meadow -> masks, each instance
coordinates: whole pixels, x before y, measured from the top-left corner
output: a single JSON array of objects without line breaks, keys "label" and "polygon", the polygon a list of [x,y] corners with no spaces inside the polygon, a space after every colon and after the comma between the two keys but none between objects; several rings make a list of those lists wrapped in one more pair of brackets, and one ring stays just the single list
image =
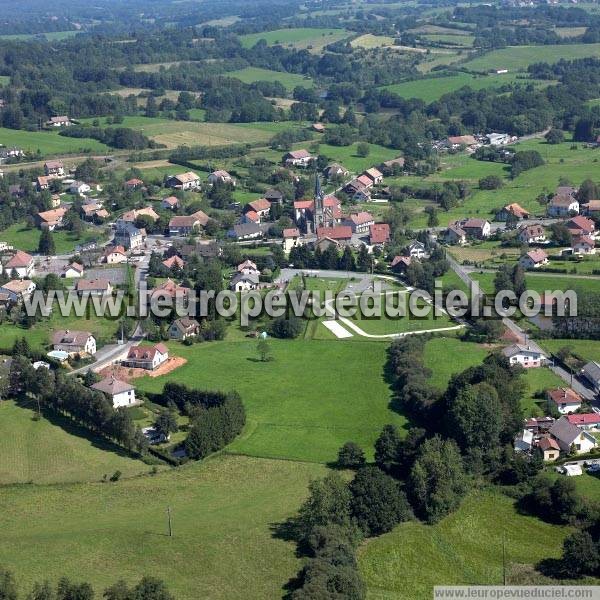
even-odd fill
[{"label": "meadow", "polygon": [[556,558],[561,555],[563,539],[573,531],[570,527],[551,525],[533,517],[522,515],[516,511],[513,500],[497,491],[484,489],[472,491],[457,511],[433,526],[412,522],[402,524],[389,533],[365,543],[359,552],[359,568],[367,584],[369,600],[430,600],[434,585],[502,585],[504,538],[507,566],[508,584],[517,583],[511,576],[514,571],[531,570],[536,563],[545,558]]},{"label": "meadow", "polygon": [[136,384],[141,391],[160,392],[167,380],[202,389],[238,390],[246,408],[248,422],[243,434],[228,447],[228,452],[264,457],[323,462],[334,460],[340,446],[350,439],[363,446],[368,455],[372,455],[372,446],[385,423],[395,423],[402,428],[407,420],[389,409],[390,392],[382,374],[386,356],[386,345],[379,342],[302,341],[270,340],[273,361],[259,362],[255,341],[241,341],[205,343],[192,346],[170,345],[174,353],[187,359],[188,363],[164,377],[137,379]]},{"label": "meadow", "polygon": [[[580,290],[590,292],[600,293],[600,278],[589,279],[582,277],[563,275],[556,275],[544,273],[534,273],[528,272],[526,276],[527,289],[533,290],[541,294],[547,291],[562,290]],[[494,292],[494,283],[495,273],[491,272],[474,272],[470,274],[473,279],[478,281],[483,292],[490,294]]]},{"label": "meadow", "polygon": [[[374,144],[368,144],[369,150],[369,154],[365,157],[357,156],[357,142],[348,146],[336,146],[320,143],[318,146],[318,153],[327,157],[333,162],[340,162],[345,168],[354,173],[359,173],[366,169],[380,164],[385,161],[395,158],[399,155],[399,151]],[[297,147],[305,146],[310,142],[304,142]]]},{"label": "meadow", "polygon": [[539,342],[543,348],[551,352],[555,353],[562,348],[567,347],[571,348],[573,353],[579,358],[585,362],[592,361],[600,362],[600,340],[562,339],[544,339]]},{"label": "meadow", "polygon": [[36,409],[33,403],[27,406],[17,406],[13,400],[0,401],[0,452],[2,456],[0,463],[0,485],[19,483],[49,484],[75,482],[100,481],[106,473],[109,477],[118,469],[124,477],[130,477],[149,472],[151,467],[139,460],[133,459],[111,444],[91,436],[85,431],[72,424],[68,420],[52,415],[35,421]]},{"label": "meadow", "polygon": [[[324,475],[322,465],[228,456],[216,456],[205,461],[154,475],[108,483],[97,483],[45,486],[6,486],[2,493],[0,523],[4,542],[0,549],[0,564],[13,571],[26,592],[35,581],[46,579],[56,580],[63,574],[76,581],[87,580],[95,586],[99,597],[103,588],[120,578],[132,583],[147,575],[163,578],[176,598],[183,600],[206,598],[213,600],[258,600],[282,597],[284,584],[300,569],[300,560],[294,555],[295,545],[274,537],[272,528],[294,514],[305,496],[309,480]],[[173,538],[167,535],[166,507],[172,510]]]},{"label": "meadow", "polygon": [[306,88],[313,87],[314,83],[312,79],[297,74],[271,70],[255,67],[245,67],[247,68],[227,72],[223,75],[238,79],[244,83],[250,84],[259,81],[277,81],[286,87],[287,90],[291,91],[297,86],[301,86]]},{"label": "meadow", "polygon": [[41,156],[46,156],[58,154],[73,154],[89,152],[96,153],[105,153],[111,151],[108,146],[96,140],[89,138],[71,138],[62,136],[56,131],[44,131],[34,132],[4,128],[0,128],[0,144],[7,147],[11,147],[15,146],[29,152],[35,153],[39,152]]},{"label": "meadow", "polygon": [[385,47],[394,45],[394,38],[390,36],[381,36],[370,34],[365,34],[358,37],[351,41],[350,45],[353,47],[365,48],[369,49],[372,48]]},{"label": "meadow", "polygon": [[0,35],[0,40],[14,40],[25,41],[35,39],[45,39],[49,41],[58,41],[68,39],[82,32],[79,30],[69,30],[67,31],[58,31],[30,34],[14,34]]},{"label": "meadow", "polygon": [[282,29],[239,36],[240,41],[244,47],[249,48],[253,47],[259,40],[265,40],[268,45],[280,45],[292,47],[299,49],[308,49],[314,52],[319,52],[327,45],[340,40],[348,36],[348,32],[342,29],[310,28],[292,28],[288,29]]}]

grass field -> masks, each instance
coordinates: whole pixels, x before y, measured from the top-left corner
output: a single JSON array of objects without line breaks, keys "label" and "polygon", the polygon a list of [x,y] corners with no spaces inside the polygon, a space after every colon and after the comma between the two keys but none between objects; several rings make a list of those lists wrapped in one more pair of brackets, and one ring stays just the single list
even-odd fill
[{"label": "grass field", "polygon": [[42,156],[58,154],[73,154],[85,152],[104,153],[110,150],[108,146],[96,140],[88,138],[84,138],[80,139],[61,136],[56,131],[47,131],[33,132],[3,128],[0,128],[0,144],[9,147],[15,146],[29,152],[40,152]]},{"label": "grass field", "polygon": [[315,84],[312,79],[297,74],[270,70],[254,67],[247,67],[239,70],[226,72],[224,75],[238,79],[244,83],[250,84],[259,81],[278,81],[289,90],[293,90],[296,86],[311,87]]},{"label": "grass field", "polygon": [[498,69],[524,70],[531,64],[538,62],[556,63],[561,59],[570,60],[589,57],[600,57],[600,43],[595,44],[583,44],[532,46],[515,46],[499,49],[469,60],[463,64],[464,68],[473,71],[485,72]]},{"label": "grass field", "polygon": [[[319,144],[319,148],[318,153],[328,157],[332,161],[339,162],[351,172],[358,173],[375,165],[378,165],[399,155],[399,151],[374,144],[368,144],[370,150],[367,157],[361,157],[357,155],[357,143],[347,146],[334,146],[326,144]],[[303,142],[305,147],[307,142]]]},{"label": "grass field", "polygon": [[257,360],[256,341],[216,342],[188,347],[177,345],[174,352],[188,360],[187,364],[164,377],[137,379],[137,387],[144,391],[159,392],[168,380],[203,389],[238,390],[247,410],[248,424],[243,434],[228,447],[228,451],[258,456],[317,461],[332,461],[344,441],[352,440],[362,445],[369,455],[382,426],[387,423],[405,424],[406,420],[389,409],[390,392],[383,378],[386,345],[379,342],[300,341],[270,340],[274,361],[262,363]]},{"label": "grass field", "polygon": [[469,48],[472,47],[475,39],[475,35],[465,35],[443,34],[428,34],[421,37],[428,41],[452,46]]},{"label": "grass field", "polygon": [[[368,585],[368,600],[430,600],[434,585],[502,585],[503,535],[505,539],[506,561],[510,575],[512,565],[534,565],[544,558],[556,558],[561,555],[563,539],[573,530],[545,523],[536,518],[517,514],[513,500],[494,491],[481,490],[472,492],[457,511],[434,526],[413,522],[402,524],[389,533],[370,541],[362,547],[359,557],[360,570]],[[509,577],[507,584],[514,583]]]},{"label": "grass field", "polygon": [[61,31],[49,32],[34,34],[20,34],[0,35],[0,40],[19,40],[24,41],[34,39],[45,39],[49,41],[58,41],[69,38],[82,32],[78,30],[70,30],[66,31]]},{"label": "grass field", "polygon": [[105,473],[110,477],[118,469],[126,478],[150,471],[150,467],[141,461],[133,459],[122,453],[116,448],[95,438],[90,440],[86,431],[79,429],[63,419],[51,415],[38,421],[34,420],[35,411],[33,406],[25,407],[17,406],[12,400],[0,401],[0,453],[2,457],[0,464],[0,484],[23,483],[47,484],[61,482],[100,481]]},{"label": "grass field", "polygon": [[359,48],[374,48],[390,46],[394,45],[394,38],[390,36],[382,36],[370,34],[364,34],[354,39],[350,44],[352,47]]},{"label": "grass field", "polygon": [[586,362],[591,361],[600,362],[600,340],[557,339],[545,339],[540,341],[541,346],[549,351],[554,353],[564,347],[568,347],[572,348],[573,353]]},{"label": "grass field", "polygon": [[[588,279],[573,277],[566,275],[555,275],[538,273],[534,274],[529,273],[525,276],[528,289],[533,290],[541,294],[546,291],[563,290],[581,290],[600,293],[600,278]],[[495,273],[489,272],[472,272],[472,277],[479,282],[481,288],[484,293],[493,293]]]},{"label": "grass field", "polygon": [[539,395],[546,390],[564,386],[564,381],[548,368],[537,368],[527,369],[525,373],[524,379],[527,384],[527,394],[522,398],[521,405],[525,417],[534,416],[541,416],[547,414],[545,402],[538,404],[540,401]]},{"label": "grass field", "polygon": [[246,48],[251,48],[260,40],[265,40],[268,45],[276,45],[289,46],[299,49],[308,49],[314,52],[319,52],[327,45],[340,40],[348,36],[348,32],[342,29],[308,28],[291,28],[289,29],[281,29],[265,32],[243,35],[239,38],[242,44]]},{"label": "grass field", "polygon": [[423,100],[428,103],[438,100],[443,95],[457,90],[463,87],[467,86],[475,90],[496,87],[514,83],[527,83],[526,79],[518,79],[515,74],[510,74],[479,76],[474,76],[467,73],[459,73],[459,74],[442,77],[435,77],[427,78],[396,84],[389,85],[384,88],[401,96],[408,98],[418,98]]},{"label": "grass field", "polygon": [[[0,522],[4,542],[0,549],[0,564],[16,572],[16,579],[28,592],[33,582],[49,578],[55,581],[63,574],[77,581],[86,580],[96,586],[99,598],[103,588],[120,578],[133,582],[148,574],[162,578],[178,600],[209,598],[213,600],[259,600],[282,597],[282,587],[300,567],[293,544],[273,537],[272,527],[295,513],[306,494],[308,481],[325,474],[321,465],[238,457],[222,456],[156,475],[104,484],[8,487],[3,489]],[[174,537],[166,536],[166,508],[172,508]]]}]

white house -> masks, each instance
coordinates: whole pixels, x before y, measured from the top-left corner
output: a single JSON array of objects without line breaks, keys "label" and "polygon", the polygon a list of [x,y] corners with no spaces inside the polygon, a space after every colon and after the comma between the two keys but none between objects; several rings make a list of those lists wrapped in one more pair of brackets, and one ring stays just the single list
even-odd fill
[{"label": "white house", "polygon": [[289,166],[302,167],[307,167],[314,158],[306,149],[300,149],[302,150],[291,151],[287,153],[284,157],[284,163]]},{"label": "white house", "polygon": [[550,201],[547,207],[547,212],[550,217],[564,217],[569,216],[575,213],[579,213],[580,207],[578,200],[576,199],[577,189],[567,186],[559,186],[556,191],[554,196]]},{"label": "white house", "polygon": [[421,241],[415,240],[409,245],[407,251],[407,255],[411,257],[411,258],[422,259],[428,256],[426,250],[425,246]]},{"label": "white house", "polygon": [[35,276],[34,260],[32,256],[27,253],[20,250],[17,250],[3,266],[4,272],[10,276],[14,274],[20,278],[29,278]]},{"label": "white house", "polygon": [[246,275],[250,274],[258,276],[260,275],[260,271],[257,266],[253,261],[249,260],[245,260],[245,261],[237,266],[237,272]]},{"label": "white house", "polygon": [[107,264],[119,264],[127,261],[127,255],[125,250],[123,246],[118,245],[116,246],[110,246],[106,248],[100,260]]},{"label": "white house", "polygon": [[129,406],[136,404],[135,392],[135,388],[130,384],[112,377],[108,377],[92,385],[91,389],[102,392],[112,400],[113,408],[117,408]]},{"label": "white house", "polygon": [[528,252],[522,256],[519,260],[520,265],[527,270],[539,268],[547,264],[548,262],[548,256],[544,250],[537,248]]},{"label": "white house", "polygon": [[217,183],[224,184],[228,183],[234,185],[236,184],[233,178],[227,171],[223,170],[217,170],[211,173],[210,173],[207,179],[209,184],[213,185]]},{"label": "white house", "polygon": [[56,351],[63,351],[70,354],[79,353],[85,353],[91,355],[96,354],[96,341],[94,337],[90,332],[67,330],[62,330],[54,332],[52,339],[53,349]]},{"label": "white house", "polygon": [[566,417],[563,416],[555,422],[549,431],[550,435],[557,441],[561,451],[568,453],[573,450],[576,454],[584,454],[589,452],[597,446],[595,437],[587,431],[579,429],[576,425],[571,424]]},{"label": "white house", "polygon": [[164,344],[160,343],[153,346],[135,346],[130,349],[125,360],[121,361],[124,366],[149,370],[155,369],[168,360],[169,356],[168,348]]},{"label": "white house", "polygon": [[243,274],[245,273],[236,273],[232,278],[230,283],[230,287],[233,291],[238,292],[253,290],[258,288],[259,282],[259,276],[253,273]]},{"label": "white house", "polygon": [[74,262],[65,266],[61,274],[61,277],[66,278],[79,278],[83,276],[84,272],[84,267],[79,263]]},{"label": "white house", "polygon": [[544,228],[541,224],[532,224],[530,225],[523,226],[518,230],[517,237],[522,243],[527,244],[538,243],[546,241],[546,236]]},{"label": "white house", "polygon": [[91,190],[91,186],[84,182],[80,181],[74,181],[69,187],[69,192],[72,194],[82,196],[90,192]]},{"label": "white house", "polygon": [[541,352],[534,350],[529,346],[525,346],[520,344],[513,344],[503,349],[502,353],[509,361],[511,365],[520,365],[525,368],[534,368],[542,366],[546,358]]},{"label": "white house", "polygon": [[574,239],[572,247],[574,254],[585,255],[594,255],[596,252],[595,244],[595,240],[588,236],[579,236]]},{"label": "white house", "polygon": [[287,228],[283,230],[283,249],[286,254],[290,252],[292,248],[299,244],[300,236],[300,230],[296,227],[294,228]]},{"label": "white house", "polygon": [[570,388],[557,388],[555,389],[547,390],[547,398],[551,406],[553,405],[558,411],[562,415],[573,413],[581,407],[583,400],[581,396],[574,390]]},{"label": "white house", "polygon": [[167,186],[177,189],[180,189],[184,191],[198,189],[201,185],[201,181],[198,175],[191,171],[168,177],[167,182]]},{"label": "white house", "polygon": [[4,285],[0,286],[0,294],[6,294],[8,301],[15,303],[20,302],[31,295],[36,290],[36,285],[33,281],[26,279],[16,279],[6,282]]},{"label": "white house", "polygon": [[[510,135],[506,133],[491,133],[486,135],[487,140],[489,145],[495,146],[504,145],[510,143],[511,139]],[[500,72],[505,72],[505,70],[500,70]]]}]

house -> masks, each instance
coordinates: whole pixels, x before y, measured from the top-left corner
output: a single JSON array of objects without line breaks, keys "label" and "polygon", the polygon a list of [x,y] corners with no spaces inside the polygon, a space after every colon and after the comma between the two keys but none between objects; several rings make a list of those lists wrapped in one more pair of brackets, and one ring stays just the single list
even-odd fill
[{"label": "house", "polygon": [[411,256],[402,256],[396,255],[393,259],[390,266],[393,271],[397,273],[402,274],[406,272],[406,270],[410,265],[412,261]]},{"label": "house", "polygon": [[550,201],[547,207],[547,212],[550,217],[566,217],[579,212],[579,203],[576,197],[577,191],[578,190],[570,186],[559,186],[556,191],[553,197]]},{"label": "house", "polygon": [[548,263],[548,256],[544,250],[538,248],[531,250],[519,258],[519,264],[526,270],[539,268]]},{"label": "house", "polygon": [[185,261],[177,255],[174,255],[167,259],[162,261],[162,265],[169,269],[182,269],[185,265]]},{"label": "house", "polygon": [[296,227],[294,228],[288,228],[284,229],[282,233],[283,237],[283,249],[285,253],[289,253],[293,247],[297,246],[300,238],[300,230]]},{"label": "house", "polygon": [[40,229],[45,229],[52,231],[63,226],[64,222],[64,217],[68,210],[67,208],[62,207],[40,212],[36,216],[36,221]]},{"label": "house", "polygon": [[50,178],[46,176],[38,176],[36,179],[36,186],[37,190],[41,192],[41,191],[48,190],[49,188],[50,182]]},{"label": "house", "polygon": [[325,131],[325,126],[321,123],[313,123],[311,126],[312,130],[318,133],[324,133]]},{"label": "house", "polygon": [[351,213],[347,218],[343,220],[344,225],[348,225],[354,234],[360,235],[368,233],[371,226],[374,225],[374,217],[370,213],[363,211],[355,213]]},{"label": "house", "polygon": [[583,235],[573,238],[572,248],[574,254],[585,255],[594,255],[596,252],[595,244],[595,240],[588,236]]},{"label": "house", "polygon": [[356,178],[356,180],[363,188],[367,188],[368,189],[372,187],[373,187],[374,183],[371,177],[370,177],[365,174],[362,174]]},{"label": "house", "polygon": [[146,216],[150,218],[155,223],[160,217],[154,210],[151,206],[147,206],[147,207],[139,209],[135,209],[125,212],[120,218],[121,221],[134,223],[138,218],[142,216]]},{"label": "house", "polygon": [[283,202],[283,193],[277,189],[271,188],[265,192],[264,197],[267,201],[268,200],[271,204],[276,203],[282,206]]},{"label": "house", "polygon": [[237,292],[247,291],[257,289],[259,285],[259,275],[252,273],[247,273],[247,274],[238,272],[231,278],[230,285],[230,289]]},{"label": "house", "polygon": [[179,204],[179,200],[177,197],[173,196],[168,196],[170,197],[164,198],[161,202],[161,207],[168,210],[174,210],[178,208]]},{"label": "house", "polygon": [[61,202],[61,198],[59,194],[52,194],[51,196],[50,203],[52,208],[56,208],[60,206]]},{"label": "house", "polygon": [[243,213],[255,212],[259,219],[260,220],[269,216],[271,207],[271,203],[265,198],[261,198],[259,199],[248,203],[244,206]]},{"label": "house", "polygon": [[520,344],[513,344],[503,349],[502,353],[509,361],[510,365],[519,365],[525,368],[534,368],[542,366],[544,364],[546,357],[541,352],[534,350],[529,346],[525,346]]},{"label": "house", "polygon": [[261,220],[260,216],[253,210],[249,210],[241,215],[239,222],[243,224],[246,223],[252,223],[259,224]]},{"label": "house", "polygon": [[571,424],[575,425],[579,428],[588,431],[595,431],[600,430],[600,413],[596,412],[591,413],[575,414],[567,414],[567,419]]},{"label": "house", "polygon": [[519,435],[515,439],[514,444],[514,448],[515,452],[527,453],[532,449],[534,441],[533,433],[527,429],[523,429]]},{"label": "house", "polygon": [[107,264],[119,264],[127,261],[127,255],[124,247],[119,245],[113,246],[107,246],[102,256],[101,261]]},{"label": "house", "polygon": [[533,224],[520,227],[517,233],[517,238],[524,244],[541,243],[546,241],[546,237],[544,227],[540,224]]},{"label": "house", "polygon": [[209,174],[207,180],[210,185],[219,184],[230,184],[235,185],[235,181],[231,175],[227,171],[223,170],[216,170]]},{"label": "house", "polygon": [[[511,139],[510,135],[505,133],[491,133],[484,136],[487,138],[488,144],[494,146],[505,145],[510,143]],[[504,69],[501,69],[496,72],[501,73],[505,73],[508,71]]]},{"label": "house", "polygon": [[327,238],[335,241],[338,243],[344,243],[346,244],[350,242],[352,238],[352,230],[350,226],[344,225],[329,227],[317,227],[317,239]]},{"label": "house", "polygon": [[590,201],[580,206],[581,214],[584,214],[586,216],[592,216],[600,214],[600,200],[590,200]]},{"label": "house", "polygon": [[390,228],[389,224],[385,223],[375,223],[369,227],[369,241],[370,245],[375,246],[382,246],[390,240]]},{"label": "house", "polygon": [[467,242],[467,235],[466,231],[456,224],[452,224],[444,231],[443,238],[446,243],[452,245],[457,245],[464,246]]},{"label": "house", "polygon": [[422,259],[428,256],[425,246],[422,242],[416,240],[411,242],[407,248],[407,255],[411,257],[411,259]]},{"label": "house", "polygon": [[54,351],[63,351],[69,354],[82,353],[93,355],[96,353],[96,341],[94,337],[90,332],[83,331],[61,330],[54,332],[52,339],[52,343]]},{"label": "house", "polygon": [[595,233],[595,225],[594,221],[584,216],[579,215],[570,219],[566,223],[567,227],[573,236],[593,236]]},{"label": "house", "polygon": [[68,116],[54,116],[49,119],[45,124],[49,127],[67,127],[72,125],[72,122]]},{"label": "house", "polygon": [[135,389],[131,384],[117,379],[115,377],[111,376],[100,381],[92,385],[91,389],[104,393],[112,402],[113,408],[117,408],[135,405],[136,404]]},{"label": "house", "polygon": [[496,219],[499,221],[507,221],[513,218],[520,220],[527,219],[530,217],[530,213],[524,209],[517,203],[513,203],[503,207],[496,215]]},{"label": "house", "polygon": [[187,298],[190,292],[189,288],[177,284],[171,279],[169,277],[166,281],[152,289],[149,299],[151,301],[159,299],[169,299],[173,300],[177,298]]},{"label": "house", "polygon": [[557,441],[561,451],[567,453],[584,454],[590,452],[597,444],[594,436],[590,433],[570,423],[567,418],[563,416],[555,422],[549,431],[550,435]]},{"label": "house", "polygon": [[208,215],[201,210],[199,210],[190,215],[178,215],[171,218],[169,222],[169,234],[183,236],[189,235],[196,231],[201,227],[205,227],[209,220]]},{"label": "house", "polygon": [[383,174],[379,170],[374,167],[366,170],[362,173],[373,182],[374,186],[382,183],[383,179]]},{"label": "house", "polygon": [[559,413],[563,415],[573,413],[581,407],[583,401],[581,396],[577,392],[570,388],[558,388],[547,390],[546,394],[549,404],[557,409]]},{"label": "house", "polygon": [[47,161],[44,165],[44,169],[46,176],[54,178],[59,177],[65,177],[65,171],[63,162],[59,160],[53,160],[51,161]]},{"label": "house", "polygon": [[332,163],[326,167],[323,171],[323,175],[329,180],[330,179],[342,178],[348,176],[349,172],[345,167],[338,163]]},{"label": "house", "polygon": [[201,185],[201,181],[199,176],[193,172],[189,171],[184,173],[168,177],[166,181],[166,185],[171,188],[180,189],[184,191],[198,189]]},{"label": "house", "polygon": [[75,181],[69,185],[68,192],[74,195],[83,196],[91,191],[91,186],[84,182],[80,181]]},{"label": "house", "polygon": [[484,239],[490,236],[491,232],[491,225],[488,220],[477,218],[468,218],[458,223],[459,227],[464,231],[467,237],[478,239]]},{"label": "house", "polygon": [[557,441],[553,438],[549,436],[545,436],[539,439],[537,446],[542,453],[543,461],[546,462],[550,462],[555,460],[559,457],[560,453],[560,447]]},{"label": "house", "polygon": [[590,361],[581,369],[581,374],[593,387],[595,393],[600,393],[600,364],[594,361]]},{"label": "house", "polygon": [[164,344],[160,343],[153,346],[135,346],[130,348],[126,358],[122,362],[123,366],[148,370],[154,370],[168,360],[169,356],[168,348]]},{"label": "house", "polygon": [[168,330],[169,338],[183,341],[184,340],[195,336],[199,333],[200,327],[199,323],[194,319],[187,317],[183,317],[173,321]]},{"label": "house", "polygon": [[12,256],[4,265],[4,271],[11,277],[14,273],[19,278],[28,278],[35,275],[34,260],[32,256],[27,253],[20,250],[17,250]]},{"label": "house", "polygon": [[477,141],[473,135],[462,135],[458,136],[450,136],[447,138],[447,142],[450,147],[454,149],[458,149],[462,146],[472,146],[477,144]]},{"label": "house", "polygon": [[131,223],[122,221],[117,221],[113,242],[113,246],[122,246],[127,250],[131,250],[139,247],[144,244],[146,237],[146,229],[139,229]]},{"label": "house", "polygon": [[80,279],[76,282],[75,289],[79,295],[98,296],[108,295],[112,293],[113,287],[111,283],[108,279],[100,278],[94,279]]},{"label": "house", "polygon": [[323,252],[332,246],[336,248],[340,248],[341,244],[338,240],[326,236],[318,239],[314,244],[314,249]]},{"label": "house", "polygon": [[235,239],[240,240],[256,239],[263,236],[263,232],[261,228],[258,224],[254,223],[240,223],[234,225],[232,229],[228,231],[228,236]]},{"label": "house", "polygon": [[84,268],[81,264],[76,262],[72,262],[64,267],[61,273],[61,277],[66,278],[79,278],[83,276],[84,272]]},{"label": "house", "polygon": [[372,181],[367,177],[369,185],[365,184],[364,181],[359,181],[357,177],[349,182],[344,186],[344,192],[350,196],[354,196],[358,191],[363,191],[369,187],[372,187]]},{"label": "house", "polygon": [[84,219],[96,221],[106,219],[109,215],[108,211],[102,207],[102,205],[96,202],[84,204],[81,207]]},{"label": "house", "polygon": [[299,167],[307,167],[315,158],[305,149],[299,149],[301,150],[291,151],[285,154],[283,158],[283,161],[286,166]]},{"label": "house", "polygon": [[128,191],[134,191],[140,189],[144,186],[144,181],[138,178],[133,178],[128,180],[124,183],[124,188]]},{"label": "house", "polygon": [[260,271],[257,266],[253,261],[249,260],[245,260],[245,261],[237,266],[237,273],[247,274],[260,275]]},{"label": "house", "polygon": [[0,286],[0,294],[6,295],[6,301],[13,303],[18,303],[29,297],[36,290],[36,284],[32,281],[28,279],[13,279]]},{"label": "house", "polygon": [[529,429],[535,434],[539,434],[546,433],[551,427],[555,420],[554,418],[549,416],[543,417],[535,417],[529,418],[525,420],[525,429]]},{"label": "house", "polygon": [[355,192],[352,196],[352,201],[356,203],[363,203],[372,201],[371,191],[366,188],[361,188]]}]

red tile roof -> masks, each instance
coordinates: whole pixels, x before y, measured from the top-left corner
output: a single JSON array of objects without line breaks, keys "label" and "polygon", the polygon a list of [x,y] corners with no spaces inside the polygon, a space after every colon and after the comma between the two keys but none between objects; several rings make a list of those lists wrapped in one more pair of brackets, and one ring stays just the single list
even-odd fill
[{"label": "red tile roof", "polygon": [[326,237],[334,240],[347,239],[351,239],[352,235],[352,230],[350,226],[336,226],[332,227],[317,227],[317,237],[320,239]]},{"label": "red tile roof", "polygon": [[596,413],[586,413],[584,414],[575,414],[567,415],[567,420],[572,424],[577,426],[582,425],[589,425],[600,424],[600,414]]},{"label": "red tile roof", "polygon": [[382,244],[388,241],[390,237],[390,228],[389,224],[385,223],[376,223],[370,226],[370,240],[371,244]]},{"label": "red tile roof", "polygon": [[562,404],[582,404],[582,397],[576,392],[570,388],[558,388],[556,389],[548,390],[547,393],[550,399],[556,403],[557,405]]}]

